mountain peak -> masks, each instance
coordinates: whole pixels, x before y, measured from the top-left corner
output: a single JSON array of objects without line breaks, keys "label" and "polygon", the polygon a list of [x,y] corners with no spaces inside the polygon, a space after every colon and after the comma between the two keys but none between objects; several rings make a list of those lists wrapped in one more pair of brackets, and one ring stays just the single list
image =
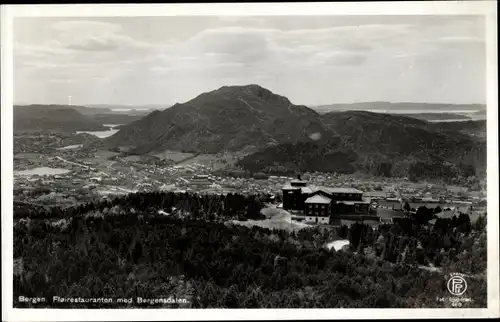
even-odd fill
[{"label": "mountain peak", "polygon": [[256,97],[261,100],[274,104],[283,105],[287,106],[293,104],[286,97],[273,93],[272,91],[257,84],[249,84],[247,85],[243,85],[223,86],[216,90],[210,92],[205,94],[216,95],[221,95],[225,97],[247,97],[251,96]]},{"label": "mountain peak", "polygon": [[245,85],[229,85],[231,86],[226,85],[219,88],[218,90],[265,90],[269,91],[269,90],[257,84],[249,84]]},{"label": "mountain peak", "polygon": [[335,134],[323,125],[317,112],[303,106],[295,106],[285,97],[273,93],[269,90],[255,84],[240,86],[226,86],[204,93],[185,103],[176,105],[157,114],[151,114],[140,121],[123,127],[119,132],[106,140],[110,146],[135,146],[141,152],[172,150],[182,150],[207,153],[217,153],[225,150],[238,151],[248,148],[261,148],[273,144],[290,142],[307,141],[316,136],[327,138],[331,137]]}]

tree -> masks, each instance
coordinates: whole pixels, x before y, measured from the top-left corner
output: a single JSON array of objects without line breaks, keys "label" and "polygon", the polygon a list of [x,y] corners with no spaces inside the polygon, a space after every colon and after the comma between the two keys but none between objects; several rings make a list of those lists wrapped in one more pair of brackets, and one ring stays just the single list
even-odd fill
[{"label": "tree", "polygon": [[262,207],[262,203],[256,198],[255,197],[251,198],[247,205],[246,214],[247,218],[258,218],[261,216],[260,212],[263,206]]},{"label": "tree", "polygon": [[259,287],[249,287],[247,292],[248,294],[245,299],[244,302],[244,307],[247,308],[257,308],[262,307],[264,303],[263,302],[264,296],[262,292]]},{"label": "tree", "polygon": [[422,206],[417,209],[415,216],[416,221],[420,224],[427,224],[433,217],[433,210],[428,208],[424,206]]},{"label": "tree", "polygon": [[406,201],[403,207],[403,210],[407,212],[410,212],[411,208],[410,203],[409,205],[408,201]]},{"label": "tree", "polygon": [[238,288],[237,286],[233,284],[226,292],[224,296],[223,303],[224,301],[224,306],[228,308],[236,308],[240,307],[240,300]]},{"label": "tree", "polygon": [[256,173],[252,176],[256,179],[267,179],[268,177],[265,173],[261,172],[258,172]]},{"label": "tree", "polygon": [[474,225],[474,228],[479,231],[483,231],[487,226],[487,219],[486,214],[484,215],[479,215]]},{"label": "tree", "polygon": [[[220,221],[211,223],[204,212],[219,211],[225,201],[231,207],[247,211],[259,203],[258,199],[235,194],[227,198],[219,196],[199,196],[195,194],[166,194],[155,192],[128,195],[114,199],[111,204],[104,202],[95,202],[93,211],[88,203],[73,208],[73,218],[68,231],[61,231],[51,225],[28,234],[26,225],[14,225],[14,258],[22,258],[22,267],[15,269],[14,284],[14,297],[64,294],[89,297],[110,296],[120,298],[139,296],[151,298],[174,294],[190,299],[193,308],[245,307],[249,308],[334,307],[435,307],[434,298],[446,290],[446,281],[442,276],[413,266],[433,264],[472,275],[468,290],[477,300],[471,306],[477,307],[486,303],[485,283],[481,280],[486,270],[486,218],[482,216],[473,224],[470,234],[461,234],[470,224],[470,218],[466,214],[454,219],[437,219],[432,231],[419,227],[417,219],[409,216],[391,225],[380,225],[377,230],[362,224],[338,227],[335,232],[316,228],[301,230],[291,235],[284,230],[228,225]],[[190,205],[193,198],[198,200],[193,206],[200,211],[200,218],[165,216],[156,216],[158,208],[178,207],[183,203]],[[320,247],[333,240],[335,236],[347,236],[358,251],[328,253]],[[136,208],[136,214],[125,213],[121,216],[105,216],[101,218],[86,218],[86,214],[115,206],[124,209]],[[43,214],[43,210],[32,209],[27,217],[37,218]],[[137,215],[148,216],[148,212],[154,213],[143,223],[138,224]],[[67,307],[88,307],[88,304],[68,304]],[[34,305],[15,303],[16,307]],[[419,214],[425,217],[425,209],[420,209]],[[67,215],[66,209],[61,209],[62,215]]]}]

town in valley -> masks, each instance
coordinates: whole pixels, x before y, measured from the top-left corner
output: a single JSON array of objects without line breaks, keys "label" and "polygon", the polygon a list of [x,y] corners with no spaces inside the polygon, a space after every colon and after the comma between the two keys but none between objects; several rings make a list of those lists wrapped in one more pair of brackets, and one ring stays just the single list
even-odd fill
[{"label": "town in valley", "polygon": [[347,211],[346,223],[360,220],[356,216],[363,214],[368,217],[363,221],[376,223],[405,216],[404,206],[408,202],[411,213],[423,206],[430,208],[438,207],[443,211],[438,215],[450,218],[462,212],[474,218],[486,212],[486,181],[475,180],[472,185],[468,185],[466,180],[460,185],[445,184],[437,180],[412,182],[405,178],[371,177],[363,174],[311,173],[299,173],[303,180],[297,180],[297,176],[247,174],[240,170],[224,170],[234,157],[221,155],[201,155],[171,151],[164,152],[159,156],[124,156],[118,152],[83,148],[84,144],[62,145],[74,142],[88,143],[100,139],[90,134],[37,133],[34,143],[33,134],[15,134],[16,145],[23,146],[22,151],[16,151],[14,158],[15,202],[47,206],[54,204],[70,207],[93,200],[137,192],[169,191],[178,193],[215,194],[239,193],[247,195],[263,195],[269,206],[288,211],[292,220],[304,223],[330,225],[330,216],[317,222],[305,213],[304,205],[292,207],[287,205],[287,196],[295,190],[302,190],[297,197],[304,203],[305,197],[319,191],[331,198],[329,189],[351,189],[362,196],[353,204],[366,205],[363,209]]}]

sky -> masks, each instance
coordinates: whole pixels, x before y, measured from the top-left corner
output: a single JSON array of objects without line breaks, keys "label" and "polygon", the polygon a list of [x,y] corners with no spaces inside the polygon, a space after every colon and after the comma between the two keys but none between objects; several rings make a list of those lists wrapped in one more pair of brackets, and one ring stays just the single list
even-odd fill
[{"label": "sky", "polygon": [[486,34],[484,17],[477,16],[345,16],[203,16],[79,18],[15,18],[14,23],[14,103],[19,104],[67,104],[70,95],[74,105],[103,104],[123,104],[130,105],[163,104],[167,106],[187,101],[204,92],[231,85],[258,84],[290,99],[292,103],[312,106],[326,104],[374,101],[451,103],[486,103]]}]

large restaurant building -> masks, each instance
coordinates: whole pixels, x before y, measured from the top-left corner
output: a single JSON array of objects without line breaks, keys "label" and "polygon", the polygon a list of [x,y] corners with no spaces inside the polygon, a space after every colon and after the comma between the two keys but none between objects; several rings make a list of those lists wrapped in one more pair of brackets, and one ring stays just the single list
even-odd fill
[{"label": "large restaurant building", "polygon": [[283,194],[283,209],[290,211],[302,212],[306,222],[310,222],[322,224],[328,224],[331,218],[340,217],[344,215],[360,215],[369,213],[370,204],[370,200],[363,198],[363,192],[353,188],[340,188],[316,186],[308,185],[307,181],[299,180],[293,180],[282,188]]}]

